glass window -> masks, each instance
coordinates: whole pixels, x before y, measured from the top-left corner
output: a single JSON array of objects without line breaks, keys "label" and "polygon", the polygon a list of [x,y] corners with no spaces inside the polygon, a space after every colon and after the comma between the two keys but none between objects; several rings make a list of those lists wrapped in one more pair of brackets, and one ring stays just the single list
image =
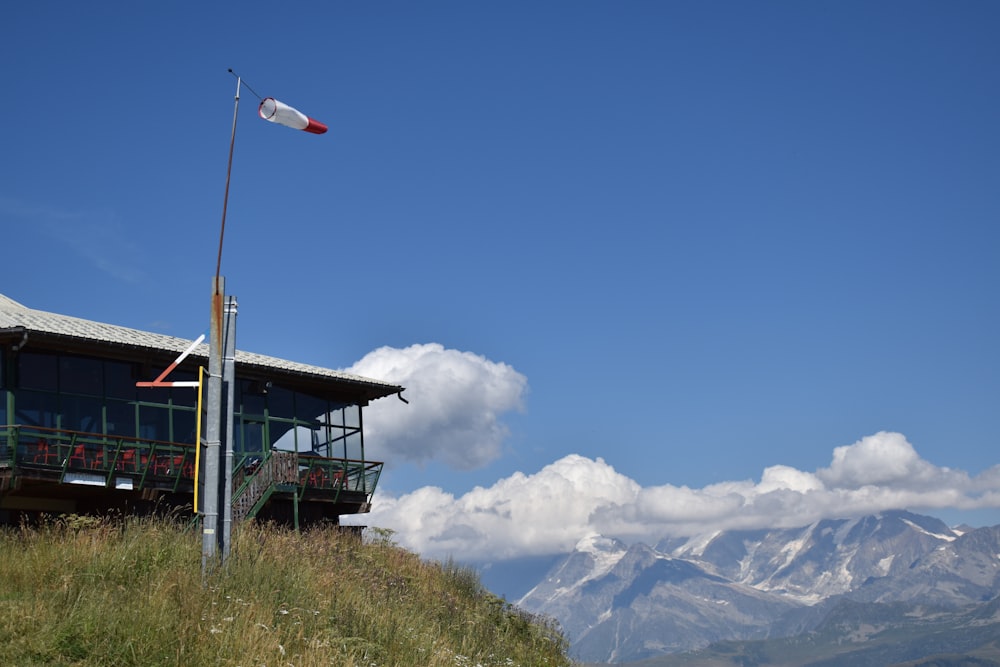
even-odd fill
[{"label": "glass window", "polygon": [[278,437],[273,437],[274,429],[274,424],[272,421],[272,447],[280,450],[291,451],[309,452],[317,449],[319,441],[318,432],[313,428],[309,428],[301,425],[284,432]]},{"label": "glass window", "polygon": [[196,411],[192,410],[180,409],[175,408],[173,411],[173,435],[172,440],[176,442],[191,444],[196,444],[196,430],[197,424],[196,415]]},{"label": "glass window", "polygon": [[247,453],[260,453],[264,452],[266,439],[265,436],[265,423],[257,420],[240,420],[238,430],[234,438],[234,449],[236,453],[244,454]]},{"label": "glass window", "polygon": [[139,437],[150,440],[169,441],[170,412],[168,406],[159,406],[139,405]]},{"label": "glass window", "polygon": [[343,457],[348,459],[357,460],[364,460],[364,454],[363,443],[360,431],[356,431],[345,438],[343,445]]},{"label": "glass window", "polygon": [[107,434],[131,437],[136,437],[136,411],[134,403],[123,401],[109,400],[107,403]]},{"label": "glass window", "polygon": [[18,357],[19,384],[21,388],[57,391],[57,356],[39,353],[21,352]]},{"label": "glass window", "polygon": [[60,391],[67,393],[84,394],[92,396],[103,396],[103,363],[99,360],[85,357],[61,356],[59,359]]},{"label": "glass window", "polygon": [[62,416],[62,428],[70,430],[91,433],[103,433],[102,402],[100,398],[63,395],[61,399]]},{"label": "glass window", "polygon": [[294,393],[287,389],[273,385],[269,388],[267,396],[268,412],[270,417],[291,418],[295,417],[294,404]]},{"label": "glass window", "polygon": [[105,394],[110,398],[116,398],[134,400],[136,393],[136,379],[135,367],[131,364],[119,362],[108,361],[104,363],[105,383]]},{"label": "glass window", "polygon": [[[170,399],[173,405],[194,408],[197,403],[198,391],[197,387],[174,387],[168,390]],[[168,382],[196,382],[198,378],[197,372],[192,372],[175,369],[164,380]],[[162,402],[167,402],[167,399],[163,397]]]},{"label": "glass window", "polygon": [[[166,387],[141,387],[137,389],[137,396],[139,400],[144,403],[154,403],[167,404],[170,399],[170,388]],[[161,371],[156,371],[147,381],[151,381],[157,377]]]},{"label": "glass window", "polygon": [[15,408],[14,423],[50,428],[56,428],[58,411],[57,395],[53,393],[31,392],[25,391],[18,394],[15,399]]},{"label": "glass window", "polygon": [[263,391],[263,384],[255,381],[244,380],[236,382],[239,391],[236,397],[236,405],[240,406],[240,411],[244,414],[264,415],[266,407],[265,398]]},{"label": "glass window", "polygon": [[268,419],[268,429],[271,447],[277,447],[276,443],[282,441],[289,442],[288,437],[292,438],[291,442],[294,443],[294,423],[289,421]]},{"label": "glass window", "polygon": [[331,408],[326,400],[300,393],[296,393],[296,399],[295,416],[300,419],[305,420],[314,420],[319,419]]}]

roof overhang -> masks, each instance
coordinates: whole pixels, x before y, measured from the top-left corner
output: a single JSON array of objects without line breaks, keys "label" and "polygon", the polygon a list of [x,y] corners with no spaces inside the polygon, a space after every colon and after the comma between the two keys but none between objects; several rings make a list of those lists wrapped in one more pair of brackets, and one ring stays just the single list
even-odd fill
[{"label": "roof overhang", "polygon": [[[16,349],[45,349],[134,362],[164,368],[190,347],[192,341],[169,336],[30,309],[0,295],[0,342],[12,345]],[[326,368],[238,350],[235,359],[237,376],[272,382],[294,390],[336,400],[361,404],[404,391],[402,386]],[[208,365],[209,345],[202,344],[195,347],[188,357],[188,363]]]}]

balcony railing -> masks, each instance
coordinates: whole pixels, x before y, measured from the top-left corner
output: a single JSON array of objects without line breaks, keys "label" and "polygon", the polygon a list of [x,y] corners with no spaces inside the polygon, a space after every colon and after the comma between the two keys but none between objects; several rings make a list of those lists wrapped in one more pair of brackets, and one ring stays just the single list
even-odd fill
[{"label": "balcony railing", "polygon": [[[101,485],[113,488],[153,488],[182,492],[193,492],[195,475],[196,449],[194,445],[21,425],[0,426],[0,465],[17,474],[56,480],[60,483]],[[274,451],[253,455],[241,455],[234,465],[233,477],[234,497],[266,470],[268,477],[266,485],[296,486],[300,499],[308,493],[335,499],[343,492],[364,495],[364,502],[370,502],[383,466],[382,462],[327,458],[316,455]]]}]

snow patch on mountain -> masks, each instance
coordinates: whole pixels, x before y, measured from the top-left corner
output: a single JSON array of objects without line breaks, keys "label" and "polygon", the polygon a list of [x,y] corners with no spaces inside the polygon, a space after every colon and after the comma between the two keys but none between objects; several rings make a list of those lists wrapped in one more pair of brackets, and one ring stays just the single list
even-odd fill
[{"label": "snow patch on mountain", "polygon": [[672,555],[676,557],[682,557],[686,556],[701,557],[709,544],[717,537],[721,534],[721,531],[715,531],[693,537],[681,546],[674,550]]},{"label": "snow patch on mountain", "polygon": [[576,551],[589,554],[593,560],[593,566],[591,572],[583,581],[587,581],[602,576],[611,570],[621,559],[627,551],[626,547],[616,540],[596,534],[592,534],[580,540],[575,547]]},{"label": "snow patch on mountain", "polygon": [[930,532],[914,522],[907,519],[901,520],[916,531],[938,539],[951,542],[958,538],[956,535],[948,535]]}]

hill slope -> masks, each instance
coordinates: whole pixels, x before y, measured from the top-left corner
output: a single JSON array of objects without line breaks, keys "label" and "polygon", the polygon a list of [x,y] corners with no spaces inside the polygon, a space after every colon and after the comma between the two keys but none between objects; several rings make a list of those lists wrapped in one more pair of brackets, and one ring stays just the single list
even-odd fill
[{"label": "hill slope", "polygon": [[365,665],[480,665],[484,666],[569,665],[563,638],[550,623],[520,611],[484,590],[473,570],[448,564],[428,563],[384,540],[369,545],[329,527],[301,534],[246,523],[237,530],[227,570],[201,578],[201,535],[162,521],[130,520],[119,523],[73,517],[41,527],[0,532],[0,608],[6,631],[0,635],[0,664],[21,666],[62,665],[85,667],[172,665]]}]

